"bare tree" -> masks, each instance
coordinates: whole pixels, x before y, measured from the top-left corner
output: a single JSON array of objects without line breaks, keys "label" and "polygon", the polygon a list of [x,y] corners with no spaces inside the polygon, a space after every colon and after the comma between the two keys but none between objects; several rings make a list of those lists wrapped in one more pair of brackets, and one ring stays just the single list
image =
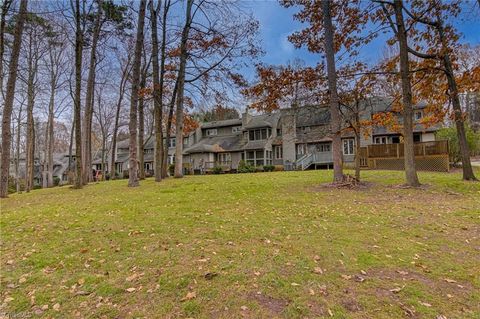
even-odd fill
[{"label": "bare tree", "polygon": [[8,183],[10,159],[11,135],[11,117],[13,106],[17,76],[17,71],[20,52],[22,41],[22,37],[24,25],[27,15],[27,0],[21,0],[20,3],[18,19],[15,26],[14,37],[9,68],[9,75],[7,83],[6,93],[2,121],[2,142],[1,165],[0,190],[0,198],[4,198],[8,196]]},{"label": "bare tree", "polygon": [[81,115],[81,92],[82,70],[83,36],[83,32],[81,27],[81,23],[80,0],[75,0],[75,7],[73,10],[75,13],[75,82],[74,105],[74,118],[73,125],[75,133],[75,170],[76,174],[74,184],[74,188],[80,189],[83,185],[82,178],[82,158]]}]

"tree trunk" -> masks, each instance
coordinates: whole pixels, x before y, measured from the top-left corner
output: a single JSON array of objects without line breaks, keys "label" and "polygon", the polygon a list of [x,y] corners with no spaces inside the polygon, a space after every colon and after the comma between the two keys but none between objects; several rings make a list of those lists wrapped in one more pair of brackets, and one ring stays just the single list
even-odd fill
[{"label": "tree trunk", "polygon": [[16,192],[19,193],[21,192],[20,183],[19,169],[20,153],[20,145],[21,125],[22,105],[20,105],[20,106],[17,123],[16,145],[15,164],[16,185]]},{"label": "tree trunk", "polygon": [[[138,151],[139,173],[139,179],[144,181],[145,177],[144,156],[144,141],[145,131],[144,100],[144,94],[140,94],[138,101]],[[145,88],[146,84],[147,72],[150,64],[145,61],[144,69],[143,69],[140,82],[140,89]]]},{"label": "tree trunk", "polygon": [[80,0],[76,0],[75,3],[76,36],[75,41],[75,88],[74,111],[75,142],[75,168],[76,174],[74,184],[74,188],[79,189],[83,187],[82,174],[82,147],[81,124],[81,85],[82,77],[81,79],[82,63],[83,35],[81,28]]},{"label": "tree trunk", "polygon": [[144,33],[144,26],[145,14],[146,0],[140,0],[139,12],[137,30],[134,59],[133,64],[131,97],[130,102],[130,109],[129,132],[130,136],[129,141],[129,176],[128,187],[134,187],[139,186],[138,173],[137,150],[137,113],[138,95],[140,76],[141,56],[142,52]]},{"label": "tree trunk", "polygon": [[2,3],[1,7],[0,24],[0,89],[2,97],[3,98],[4,98],[3,91],[3,60],[5,45],[5,40],[4,42],[5,37],[6,21],[6,17],[12,2],[11,0],[4,0]]},{"label": "tree trunk", "polygon": [[[54,72],[52,70],[51,79],[50,98],[49,103],[48,116],[46,138],[46,148],[47,152],[46,156],[47,166],[47,187],[53,187],[53,162],[54,140],[54,105],[56,81],[55,80]],[[53,63],[52,66],[53,69]]]},{"label": "tree trunk", "polygon": [[163,124],[162,120],[163,116],[163,87],[165,59],[166,41],[166,22],[170,1],[165,2],[162,24],[162,31],[161,66],[159,70],[158,55],[159,55],[158,48],[157,21],[157,17],[159,6],[155,10],[153,4],[153,0],[150,3],[151,18],[152,34],[152,55],[153,77],[154,120],[155,142],[154,170],[156,182],[160,182],[162,178],[163,156]]},{"label": "tree trunk", "polygon": [[90,55],[90,61],[85,100],[84,121],[84,131],[82,148],[83,146],[83,160],[82,164],[83,168],[83,184],[93,181],[92,170],[92,141],[92,126],[93,112],[94,96],[96,72],[97,48],[101,29],[102,19],[102,0],[98,0],[98,10],[96,14],[94,28],[92,38],[92,45]]},{"label": "tree trunk", "polygon": [[9,68],[9,74],[7,82],[6,93],[2,118],[2,140],[0,188],[0,198],[6,198],[8,195],[8,184],[10,160],[11,134],[11,115],[13,110],[13,106],[18,67],[18,62],[20,53],[24,23],[26,19],[27,11],[27,0],[21,0],[20,3],[19,12],[14,32],[14,37]]},{"label": "tree trunk", "polygon": [[119,124],[120,112],[122,103],[124,96],[126,83],[128,78],[130,67],[130,55],[126,62],[126,64],[122,70],[122,75],[119,87],[119,96],[117,101],[115,119],[114,128],[112,138],[111,162],[111,179],[116,179],[116,170],[115,164],[116,158],[116,147],[117,139]]},{"label": "tree trunk", "polygon": [[328,86],[329,92],[329,99],[331,119],[332,143],[332,149],[334,172],[333,183],[343,181],[343,163],[341,141],[341,124],[338,93],[337,90],[337,79],[335,61],[334,38],[334,32],[331,14],[331,0],[323,0],[322,5],[323,18],[325,33],[325,50],[327,65]]},{"label": "tree trunk", "polygon": [[455,78],[452,64],[449,53],[451,51],[448,46],[442,22],[441,21],[440,14],[437,14],[438,23],[437,28],[442,45],[442,51],[443,55],[442,59],[445,69],[445,73],[447,78],[450,95],[454,112],[454,117],[462,161],[463,180],[477,180],[473,171],[470,158],[470,152],[467,140],[465,128],[464,119],[462,112],[457,84]]},{"label": "tree trunk", "polygon": [[176,106],[176,141],[175,164],[175,178],[179,178],[183,177],[183,159],[182,155],[183,151],[183,134],[184,122],[183,124],[184,100],[185,72],[188,53],[187,43],[191,25],[191,9],[193,4],[193,0],[187,0],[186,11],[186,21],[182,33],[180,48],[180,62],[178,76],[179,81],[178,88]]},{"label": "tree trunk", "polygon": [[413,128],[413,117],[412,94],[409,64],[408,51],[407,36],[402,9],[403,5],[401,0],[394,0],[394,8],[396,20],[397,30],[396,34],[399,45],[400,65],[400,71],[402,86],[403,116],[404,159],[406,179],[407,185],[414,187],[421,186],[416,172],[414,151]]},{"label": "tree trunk", "polygon": [[174,108],[176,102],[177,92],[178,88],[179,78],[177,77],[172,94],[171,100],[169,106],[169,111],[167,119],[165,139],[164,152],[163,156],[162,171],[162,177],[165,178],[168,176],[168,159],[169,143],[171,135],[172,124]]},{"label": "tree trunk", "polygon": [[34,169],[34,147],[35,143],[34,136],[35,138],[34,131],[35,131],[34,124],[33,112],[35,100],[35,80],[37,68],[36,66],[37,62],[34,61],[35,57],[32,51],[31,43],[32,39],[30,41],[30,50],[28,59],[29,59],[27,87],[27,113],[26,146],[26,172],[25,191],[28,192],[33,189]]}]

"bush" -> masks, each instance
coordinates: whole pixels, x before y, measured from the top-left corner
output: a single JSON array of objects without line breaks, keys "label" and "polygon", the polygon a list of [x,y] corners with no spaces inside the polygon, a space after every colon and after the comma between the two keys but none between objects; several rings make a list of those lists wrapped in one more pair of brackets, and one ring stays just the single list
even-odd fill
[{"label": "bush", "polygon": [[213,166],[212,173],[215,174],[220,174],[224,171],[223,170],[221,166],[215,166],[214,168]]},{"label": "bush", "polygon": [[[443,128],[437,131],[436,135],[436,139],[441,140],[449,140],[449,153],[450,161],[455,165],[461,162],[461,156],[459,143],[456,128],[454,127],[450,127],[446,128]],[[472,156],[480,151],[480,133],[475,133],[470,127],[466,126],[466,130],[467,142]]]},{"label": "bush", "polygon": [[173,176],[175,172],[175,164],[170,164],[168,167],[168,171],[171,177],[172,176]]},{"label": "bush", "polygon": [[264,164],[263,169],[266,172],[270,172],[274,171],[275,167],[274,165],[265,165]]},{"label": "bush", "polygon": [[55,186],[59,186],[60,182],[60,178],[56,176],[53,176],[53,185]]},{"label": "bush", "polygon": [[241,173],[251,173],[256,172],[256,168],[254,166],[250,165],[243,160],[242,159],[239,163],[238,172]]}]

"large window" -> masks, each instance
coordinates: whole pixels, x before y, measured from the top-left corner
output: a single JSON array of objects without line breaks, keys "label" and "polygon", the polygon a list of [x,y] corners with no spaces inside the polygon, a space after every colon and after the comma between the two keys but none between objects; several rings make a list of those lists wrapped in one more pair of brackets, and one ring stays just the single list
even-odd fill
[{"label": "large window", "polygon": [[382,136],[378,136],[374,138],[374,144],[387,144],[388,139],[386,138],[388,137]]},{"label": "large window", "polygon": [[344,139],[343,142],[343,154],[346,155],[353,155],[354,153],[354,139]]},{"label": "large window", "polygon": [[173,148],[176,147],[176,139],[174,138],[170,138],[169,143],[169,148]]},{"label": "large window", "polygon": [[258,150],[254,151],[247,151],[246,154],[246,161],[249,165],[258,166],[263,166],[264,164],[264,151],[262,150]]},{"label": "large window", "polygon": [[263,128],[265,129],[250,130],[249,133],[249,139],[250,141],[257,140],[263,140],[268,139],[271,135],[271,129],[269,128]]},{"label": "large window", "polygon": [[217,129],[215,128],[213,129],[207,129],[206,132],[206,136],[213,136],[217,135]]},{"label": "large window", "polygon": [[217,158],[219,163],[222,165],[229,164],[231,161],[231,154],[229,153],[219,153]]},{"label": "large window", "polygon": [[282,159],[283,157],[283,150],[282,146],[274,146],[274,149],[275,159]]}]

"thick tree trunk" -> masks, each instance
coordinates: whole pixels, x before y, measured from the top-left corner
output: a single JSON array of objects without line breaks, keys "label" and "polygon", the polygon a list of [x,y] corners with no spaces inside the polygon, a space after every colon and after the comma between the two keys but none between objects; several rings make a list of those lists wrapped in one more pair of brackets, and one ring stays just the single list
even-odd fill
[{"label": "thick tree trunk", "polygon": [[165,178],[168,176],[168,160],[169,142],[171,137],[171,133],[173,117],[174,107],[176,102],[177,92],[178,88],[179,78],[177,77],[172,94],[171,100],[169,106],[169,111],[167,119],[165,138],[164,152],[163,156],[162,171],[162,177]]},{"label": "thick tree trunk", "polygon": [[152,56],[153,78],[154,121],[155,145],[154,167],[155,179],[156,182],[160,182],[162,178],[163,156],[163,87],[165,59],[166,41],[166,22],[170,1],[165,2],[162,24],[162,37],[161,66],[159,69],[158,57],[159,53],[158,48],[157,21],[157,17],[159,6],[155,10],[153,4],[153,0],[150,3],[151,18],[152,34]]},{"label": "thick tree trunk", "polygon": [[140,76],[141,56],[142,52],[144,33],[144,24],[145,14],[146,0],[140,0],[139,13],[135,49],[132,77],[132,89],[130,103],[130,111],[129,132],[130,136],[129,143],[129,176],[128,187],[134,187],[139,186],[138,173],[137,150],[137,113],[138,95]]},{"label": "thick tree trunk", "polygon": [[8,77],[2,119],[2,145],[1,160],[0,189],[0,198],[4,198],[8,196],[8,184],[10,160],[11,136],[11,115],[13,110],[13,106],[17,76],[18,66],[18,62],[20,53],[24,23],[26,19],[27,11],[27,0],[21,0],[20,3],[19,12],[14,32],[14,37],[9,68],[9,75]]},{"label": "thick tree trunk", "polygon": [[92,38],[92,43],[90,55],[89,71],[88,75],[85,102],[83,136],[82,152],[83,156],[82,166],[83,170],[83,183],[86,184],[93,180],[92,171],[92,129],[93,109],[96,73],[97,47],[101,29],[102,15],[102,0],[98,0],[98,10],[96,14],[94,28]]},{"label": "thick tree trunk", "polygon": [[76,36],[75,43],[75,88],[74,111],[75,142],[75,174],[74,188],[79,189],[83,187],[82,174],[82,147],[81,124],[81,83],[82,59],[83,37],[81,25],[80,0],[76,0],[75,3]]},{"label": "thick tree trunk", "polygon": [[[27,88],[27,118],[26,141],[26,176],[25,187],[26,193],[33,189],[34,171],[34,153],[35,137],[34,133],[35,129],[34,124],[33,112],[35,101],[35,80],[37,67],[36,66],[37,61],[34,61],[35,57],[32,51],[32,48],[30,48],[28,73]],[[31,46],[31,40],[30,43]]]},{"label": "thick tree trunk", "polygon": [[184,104],[185,71],[188,53],[187,48],[187,43],[191,25],[191,11],[193,3],[193,0],[187,0],[185,25],[183,29],[180,47],[180,62],[178,76],[179,79],[176,106],[176,141],[175,164],[175,178],[179,178],[183,177],[183,131],[184,125],[183,120]]},{"label": "thick tree trunk", "polygon": [[333,182],[339,182],[343,180],[343,160],[341,142],[341,123],[338,94],[337,89],[337,79],[335,61],[334,38],[334,32],[331,14],[331,7],[332,3],[331,0],[323,0],[322,4],[323,20],[325,32],[325,50],[327,65],[327,70],[329,94],[329,99],[331,119],[332,143],[332,149],[334,172]]},{"label": "thick tree trunk", "polygon": [[407,36],[402,9],[403,5],[401,0],[394,0],[394,8],[396,20],[397,30],[396,34],[399,45],[400,65],[400,72],[402,84],[403,117],[404,158],[406,181],[407,185],[414,187],[421,186],[416,172],[414,151],[413,128],[413,113],[411,81],[409,67]]}]

